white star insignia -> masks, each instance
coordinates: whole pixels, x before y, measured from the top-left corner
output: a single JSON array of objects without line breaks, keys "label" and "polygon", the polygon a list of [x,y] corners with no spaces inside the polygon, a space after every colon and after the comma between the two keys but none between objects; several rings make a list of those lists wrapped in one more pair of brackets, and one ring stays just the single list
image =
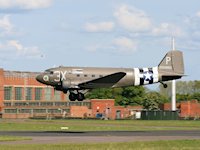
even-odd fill
[{"label": "white star insignia", "polygon": [[145,81],[148,81],[152,80],[153,76],[154,75],[150,72],[144,72],[143,77]]}]

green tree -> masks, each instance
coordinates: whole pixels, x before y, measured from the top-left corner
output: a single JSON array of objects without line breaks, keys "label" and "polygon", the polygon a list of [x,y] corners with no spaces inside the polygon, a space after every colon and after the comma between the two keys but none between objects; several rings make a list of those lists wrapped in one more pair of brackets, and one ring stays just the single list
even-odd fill
[{"label": "green tree", "polygon": [[142,104],[145,109],[150,110],[159,110],[159,105],[164,103],[168,102],[168,101],[167,97],[166,97],[162,95],[157,92],[148,92],[145,96],[143,102],[143,104]]},{"label": "green tree", "polygon": [[194,94],[190,95],[189,99],[192,99],[190,100],[194,99],[200,101],[200,93],[192,93]]},{"label": "green tree", "polygon": [[129,105],[141,105],[145,94],[145,88],[142,86],[132,86],[124,88],[123,87],[122,96],[123,97],[122,101],[119,102],[119,105],[124,105],[122,106]]},{"label": "green tree", "polygon": [[112,98],[113,98],[113,96],[110,88],[97,88],[99,89],[94,89],[89,92],[86,96],[86,98],[93,99],[104,99],[107,98],[105,99]]},{"label": "green tree", "polygon": [[131,87],[120,88],[116,88],[110,89],[112,88],[106,88],[94,89],[89,92],[86,96],[86,98],[93,99],[106,99],[110,98],[115,99],[116,106],[117,105],[125,106],[128,105],[141,105],[142,103],[143,98],[145,93],[145,88],[141,86],[129,86]]},{"label": "green tree", "polygon": [[[189,99],[193,94],[197,95],[194,93],[200,93],[200,81],[194,80],[196,81],[177,81],[176,83],[176,87],[177,99],[180,101],[185,100],[189,100]],[[166,82],[168,86],[167,88],[163,88],[162,84],[159,85],[159,92],[163,95],[168,96],[166,97],[171,97],[171,82]]]},{"label": "green tree", "polygon": [[176,98],[177,102],[189,100],[190,99],[190,95],[188,94],[178,94],[180,93],[176,94]]}]

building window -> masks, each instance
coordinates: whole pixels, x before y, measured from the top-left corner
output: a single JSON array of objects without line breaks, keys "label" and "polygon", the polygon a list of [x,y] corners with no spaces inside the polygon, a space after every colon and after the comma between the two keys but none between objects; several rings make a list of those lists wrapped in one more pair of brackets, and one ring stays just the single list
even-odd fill
[{"label": "building window", "polygon": [[32,88],[31,87],[27,87],[26,90],[26,100],[32,100]]},{"label": "building window", "polygon": [[17,109],[4,109],[4,112],[7,113],[17,113]]},{"label": "building window", "polygon": [[7,106],[11,106],[11,102],[4,102],[4,106],[9,107]]},{"label": "building window", "polygon": [[33,109],[33,113],[47,113],[47,110],[45,109]]},{"label": "building window", "polygon": [[59,113],[60,114],[62,110],[60,109],[48,109],[48,113]]},{"label": "building window", "polygon": [[15,87],[15,100],[21,100],[22,98],[22,87]]},{"label": "building window", "polygon": [[4,87],[4,100],[11,100],[12,96],[12,87]]},{"label": "building window", "polygon": [[61,100],[61,92],[59,91],[55,91],[54,95],[54,99],[57,100]]},{"label": "building window", "polygon": [[45,100],[51,100],[52,88],[48,87],[46,87],[45,90]]},{"label": "building window", "polygon": [[32,113],[32,110],[30,109],[21,109],[20,108],[19,113]]},{"label": "building window", "polygon": [[35,88],[35,100],[41,100],[42,96],[42,88]]}]

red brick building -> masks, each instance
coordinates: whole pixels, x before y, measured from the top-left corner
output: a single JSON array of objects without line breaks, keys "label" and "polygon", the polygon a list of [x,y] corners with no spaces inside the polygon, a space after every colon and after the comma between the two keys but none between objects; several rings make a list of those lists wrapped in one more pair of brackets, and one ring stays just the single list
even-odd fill
[{"label": "red brick building", "polygon": [[[192,100],[188,101],[183,101],[179,103],[176,104],[177,110],[179,110],[179,117],[184,119],[185,117],[185,119],[190,118],[200,118],[200,103],[196,100]],[[162,105],[161,108],[163,110],[171,110],[171,105],[170,103],[166,103]]]}]

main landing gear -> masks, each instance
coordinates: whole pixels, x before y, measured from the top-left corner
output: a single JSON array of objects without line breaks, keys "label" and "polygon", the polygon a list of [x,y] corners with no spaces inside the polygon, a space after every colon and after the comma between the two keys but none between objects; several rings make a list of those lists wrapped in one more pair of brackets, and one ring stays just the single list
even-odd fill
[{"label": "main landing gear", "polygon": [[85,98],[84,94],[79,92],[77,92],[77,94],[73,92],[70,92],[70,93],[69,97],[70,101],[75,101],[77,99],[79,101],[83,101]]}]

